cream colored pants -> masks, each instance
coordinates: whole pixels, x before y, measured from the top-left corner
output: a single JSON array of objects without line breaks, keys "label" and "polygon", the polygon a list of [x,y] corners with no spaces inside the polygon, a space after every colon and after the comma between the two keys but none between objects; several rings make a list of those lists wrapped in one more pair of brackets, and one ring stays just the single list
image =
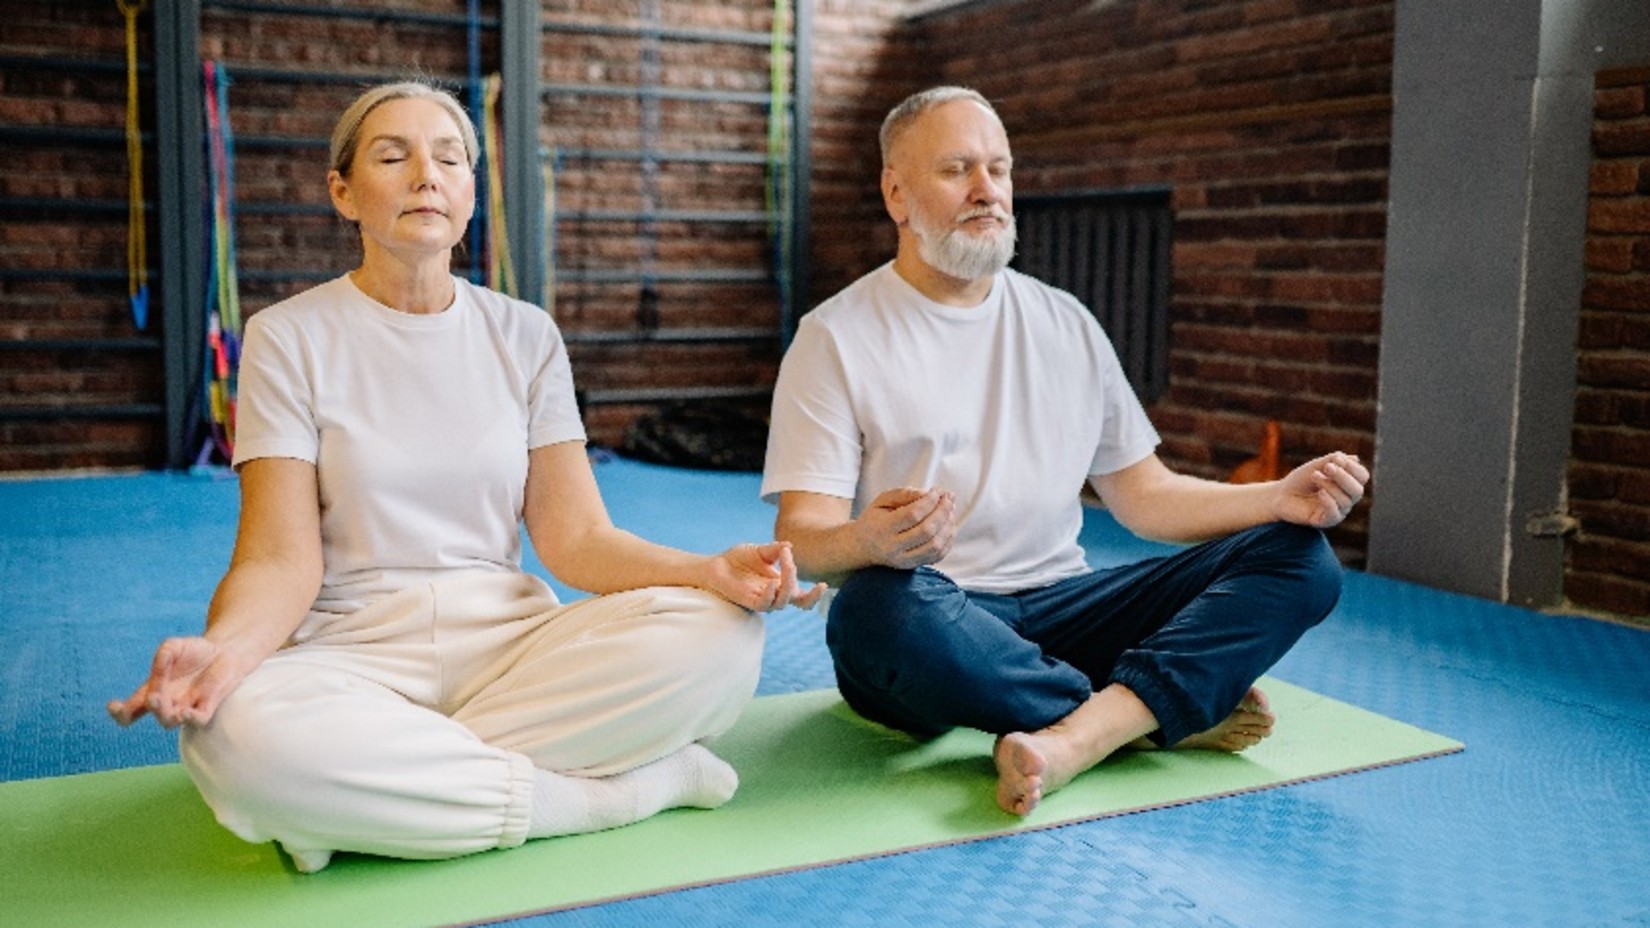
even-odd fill
[{"label": "cream colored pants", "polygon": [[406,858],[443,858],[523,843],[528,827],[535,768],[594,778],[629,770],[730,728],[754,692],[760,669],[763,620],[711,594],[688,588],[649,588],[559,605],[542,581],[530,575],[476,572],[425,583],[382,599],[352,614],[307,620],[291,645],[266,660],[229,695],[208,726],[182,732],[182,761],[221,824],[250,842],[278,840],[289,849],[354,851]]}]

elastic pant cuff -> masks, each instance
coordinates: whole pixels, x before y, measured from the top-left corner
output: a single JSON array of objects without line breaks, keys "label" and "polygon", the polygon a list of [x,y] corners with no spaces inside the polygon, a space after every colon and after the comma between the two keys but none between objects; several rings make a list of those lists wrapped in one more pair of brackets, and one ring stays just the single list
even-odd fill
[{"label": "elastic pant cuff", "polygon": [[1160,747],[1169,747],[1202,729],[1193,730],[1196,709],[1179,689],[1163,685],[1154,675],[1126,662],[1127,656],[1112,669],[1111,681],[1126,687],[1140,699],[1152,713],[1158,724],[1157,730],[1148,734],[1146,738]]},{"label": "elastic pant cuff", "polygon": [[535,783],[535,767],[525,755],[511,752],[508,757],[507,789],[508,793],[498,845],[499,848],[507,849],[521,845],[526,841],[530,826]]}]

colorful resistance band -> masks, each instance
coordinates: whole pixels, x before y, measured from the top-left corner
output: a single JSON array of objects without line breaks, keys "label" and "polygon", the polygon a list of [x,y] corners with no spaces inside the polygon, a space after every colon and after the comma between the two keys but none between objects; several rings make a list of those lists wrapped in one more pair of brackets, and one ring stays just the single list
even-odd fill
[{"label": "colorful resistance band", "polygon": [[501,133],[498,105],[502,87],[502,77],[495,73],[485,78],[482,127],[487,199],[487,286],[512,296],[516,295],[516,283],[510,251],[504,196]]},{"label": "colorful resistance band", "polygon": [[128,294],[133,324],[139,332],[147,328],[149,296],[143,182],[142,147],[139,113],[139,91],[137,35],[137,17],[147,6],[147,0],[116,0],[117,7],[125,19],[127,80],[126,119],[125,129],[129,165],[128,280]]},{"label": "colorful resistance band", "polygon": [[208,161],[212,205],[211,218],[212,259],[209,265],[207,297],[208,315],[206,350],[206,407],[210,436],[201,453],[202,460],[214,449],[227,461],[232,461],[242,326],[239,298],[234,237],[233,190],[233,139],[228,116],[228,88],[230,81],[226,69],[209,59],[203,63],[208,139]]}]

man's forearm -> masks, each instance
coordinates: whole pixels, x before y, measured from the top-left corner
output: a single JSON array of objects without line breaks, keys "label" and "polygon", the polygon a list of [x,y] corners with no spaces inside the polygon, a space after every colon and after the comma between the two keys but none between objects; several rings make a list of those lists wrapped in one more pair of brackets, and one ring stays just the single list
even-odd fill
[{"label": "man's forearm", "polygon": [[873,563],[863,551],[857,540],[855,524],[851,521],[831,526],[809,525],[795,521],[780,520],[775,527],[775,540],[791,542],[793,556],[800,576],[809,580],[824,582],[833,587],[840,587],[841,582],[854,571]]},{"label": "man's forearm", "polygon": [[1180,474],[1169,474],[1153,484],[1152,492],[1107,500],[1114,514],[1123,525],[1141,537],[1175,543],[1195,543],[1221,537],[1274,520],[1270,503],[1277,490],[1270,484],[1225,484]]}]

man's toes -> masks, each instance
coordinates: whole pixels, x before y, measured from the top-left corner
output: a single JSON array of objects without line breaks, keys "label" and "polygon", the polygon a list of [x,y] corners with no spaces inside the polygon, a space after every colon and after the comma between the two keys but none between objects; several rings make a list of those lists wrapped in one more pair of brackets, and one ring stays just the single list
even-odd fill
[{"label": "man's toes", "polygon": [[998,804],[1005,812],[1022,817],[1029,814],[1036,807],[1040,800],[1040,784],[1021,783],[1013,785],[999,782],[998,797]]}]

